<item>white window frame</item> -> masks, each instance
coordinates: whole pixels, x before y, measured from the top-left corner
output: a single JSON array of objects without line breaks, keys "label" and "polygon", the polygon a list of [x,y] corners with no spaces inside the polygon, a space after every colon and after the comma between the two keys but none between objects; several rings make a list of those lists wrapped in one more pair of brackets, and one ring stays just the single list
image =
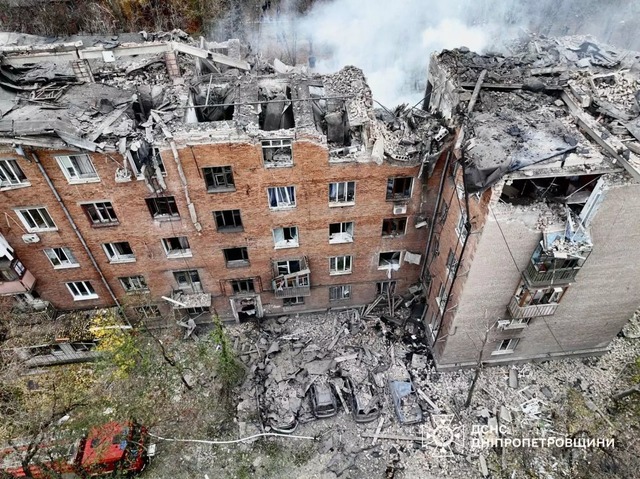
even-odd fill
[{"label": "white window frame", "polygon": [[[378,256],[378,270],[385,270],[394,269],[394,265],[398,265],[398,267],[400,267],[402,263],[402,251],[387,251],[383,252],[380,252]],[[383,260],[382,258],[382,254],[386,254],[389,253],[393,253],[395,257],[396,252],[398,255],[398,262],[393,262],[386,264],[381,264]]]},{"label": "white window frame", "polygon": [[[329,243],[332,244],[349,243],[353,242],[354,234],[354,226],[355,226],[353,221],[345,221],[347,222],[334,223],[330,224],[329,229],[330,229],[329,236]],[[339,232],[335,233],[331,233],[331,227],[335,225],[339,225]]]},{"label": "white window frame", "polygon": [[[103,250],[108,259],[111,264],[136,262],[135,254],[133,251],[129,242],[123,241],[119,242],[111,242],[102,244]],[[126,243],[133,252],[129,254],[125,253],[120,253],[117,249],[115,245],[122,243]]]},{"label": "white window frame", "polygon": [[[329,207],[336,207],[351,206],[355,205],[356,189],[356,181],[345,181],[343,182],[334,182],[329,184]],[[351,199],[349,199],[349,188],[351,185],[352,192]]]},{"label": "white window frame", "polygon": [[[25,227],[28,232],[36,232],[57,231],[58,229],[46,207],[24,207],[22,208],[17,208],[14,210]],[[33,219],[36,212],[47,226],[43,227],[36,226],[34,227],[30,225],[29,221],[36,225],[39,223]],[[42,215],[43,210],[46,216]]]},{"label": "white window frame", "polygon": [[466,211],[462,207],[460,214],[455,230],[461,243],[464,243],[468,235],[468,232],[465,226],[467,221]]},{"label": "white window frame", "polygon": [[76,268],[80,267],[80,266],[70,249],[66,247],[57,247],[55,248],[47,248],[43,249],[44,254],[46,255],[52,265],[54,269],[63,269]]},{"label": "white window frame", "polygon": [[79,301],[95,299],[99,298],[92,285],[90,281],[75,281],[64,283],[75,301]]},{"label": "white window frame", "polygon": [[26,176],[18,164],[17,160],[13,158],[0,159],[0,190],[5,190],[30,186],[31,184],[26,177]]},{"label": "white window frame", "polygon": [[[179,236],[175,237],[163,238],[162,237],[161,242],[167,258],[170,259],[175,258],[179,258],[192,257],[192,252],[188,238],[189,237],[183,236]],[[183,248],[175,249],[171,248],[169,241],[174,239],[182,246],[186,246]]]},{"label": "white window frame", "polygon": [[397,283],[394,279],[389,281],[380,281],[376,283],[376,290],[377,294],[387,294],[391,289],[391,293],[394,294],[396,289]]},{"label": "white window frame", "polygon": [[[282,227],[274,228],[272,231],[274,242],[274,248],[279,249],[294,248],[299,247],[299,235],[297,226],[289,226],[287,227]],[[291,239],[284,239],[287,236],[291,236]],[[285,236],[285,232],[289,233]]]},{"label": "white window frame", "polygon": [[524,329],[528,327],[530,322],[532,318],[519,318],[517,319],[511,319],[510,323],[503,328],[505,329]]},{"label": "white window frame", "polygon": [[123,277],[118,278],[120,283],[125,291],[128,293],[148,292],[149,290],[146,280],[143,275],[137,275],[133,276]]},{"label": "white window frame", "polygon": [[[102,226],[117,225],[119,224],[119,220],[112,202],[110,201],[96,201],[94,202],[82,203],[81,206],[89,218],[90,221],[93,226]],[[88,212],[88,207],[93,207],[96,215],[99,221],[95,221]],[[113,213],[113,218],[109,212],[109,208]]]},{"label": "white window frame", "polygon": [[[296,208],[296,195],[295,186],[285,186],[283,187],[268,187],[267,190],[268,203],[270,210],[274,211],[279,210],[286,210]],[[272,207],[272,199],[276,205]]]},{"label": "white window frame", "polygon": [[[329,275],[340,275],[351,274],[353,265],[353,257],[350,255],[341,255],[341,256],[330,257],[330,268]],[[339,266],[341,262],[342,267]]]},{"label": "white window frame", "polygon": [[329,287],[329,298],[330,302],[337,301],[341,301],[351,299],[351,285],[336,285]]},{"label": "white window frame", "polygon": [[447,268],[447,272],[449,277],[453,277],[456,271],[459,266],[459,262],[457,257],[453,249],[450,249],[447,259],[446,268]]},{"label": "white window frame", "polygon": [[[199,293],[203,292],[203,289],[201,279],[199,273],[197,269],[191,269],[187,270],[182,270],[172,271],[174,279],[179,289],[185,292],[191,292],[192,294]],[[187,282],[179,283],[177,275],[185,275],[188,280]],[[194,274],[197,280],[193,279]]]},{"label": "white window frame", "polygon": [[437,296],[436,297],[436,302],[440,311],[441,315],[442,314],[444,313],[444,309],[448,299],[448,295],[446,289],[446,283],[442,282]]},{"label": "white window frame", "polygon": [[[406,235],[406,231],[408,223],[408,216],[403,216],[401,217],[387,218],[383,218],[382,232],[381,236],[385,238],[393,238]],[[396,229],[396,231],[389,234],[386,233],[385,228],[385,222],[389,222],[399,227],[398,223],[404,221],[404,228],[400,229]]]},{"label": "white window frame", "polygon": [[[292,139],[266,139],[261,141],[263,157],[263,163],[265,168],[272,168],[291,167],[295,164],[293,162]],[[267,151],[273,150],[271,156],[276,153],[277,150],[289,148],[289,161],[275,162],[272,160],[267,160]]]},{"label": "white window frame", "polygon": [[510,354],[514,353],[515,349],[520,341],[520,338],[511,338],[507,339],[503,339],[498,341],[496,345],[496,349],[491,353],[492,356]]},{"label": "white window frame", "polygon": [[[95,182],[99,182],[100,179],[90,156],[86,154],[75,154],[73,155],[69,155],[57,156],[55,157],[61,169],[69,183],[74,184],[79,184]],[[88,165],[86,164],[83,166],[90,166],[91,172],[83,172],[81,166],[78,162],[79,158],[87,161]]]}]

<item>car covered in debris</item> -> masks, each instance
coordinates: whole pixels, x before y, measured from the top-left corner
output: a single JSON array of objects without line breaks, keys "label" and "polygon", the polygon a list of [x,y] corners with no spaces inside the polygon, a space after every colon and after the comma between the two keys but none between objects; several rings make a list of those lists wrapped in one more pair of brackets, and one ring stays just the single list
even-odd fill
[{"label": "car covered in debris", "polygon": [[310,388],[309,391],[313,414],[317,418],[326,418],[331,417],[337,414],[337,402],[332,387],[329,383],[313,383]]},{"label": "car covered in debris", "polygon": [[388,382],[395,411],[400,423],[406,425],[420,423],[423,419],[423,415],[422,410],[419,404],[416,391],[411,380],[398,381],[394,380]]},{"label": "car covered in debris", "polygon": [[365,423],[373,421],[380,416],[381,410],[380,398],[372,381],[367,380],[356,384],[351,377],[347,377],[346,381],[350,390],[352,411],[354,419],[356,423]]}]

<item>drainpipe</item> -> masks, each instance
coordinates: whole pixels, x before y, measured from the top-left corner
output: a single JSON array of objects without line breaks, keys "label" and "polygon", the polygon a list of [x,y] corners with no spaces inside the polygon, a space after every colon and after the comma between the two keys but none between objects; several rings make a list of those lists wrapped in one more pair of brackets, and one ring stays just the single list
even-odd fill
[{"label": "drainpipe", "polygon": [[188,209],[192,223],[193,223],[194,227],[198,233],[202,233],[202,227],[199,222],[195,208],[195,206],[192,202],[189,194],[188,185],[187,179],[184,173],[179,156],[175,142],[172,140],[170,140],[170,145],[173,156],[177,166],[179,176],[183,187]]},{"label": "drainpipe", "polygon": [[31,154],[37,166],[55,197],[72,227],[74,232],[81,243],[93,266],[98,273],[103,284],[116,305],[122,311],[126,321],[129,323],[120,304],[95,259],[81,233],[77,227],[71,215],[62,200],[51,180],[42,165],[36,153],[32,151]]}]

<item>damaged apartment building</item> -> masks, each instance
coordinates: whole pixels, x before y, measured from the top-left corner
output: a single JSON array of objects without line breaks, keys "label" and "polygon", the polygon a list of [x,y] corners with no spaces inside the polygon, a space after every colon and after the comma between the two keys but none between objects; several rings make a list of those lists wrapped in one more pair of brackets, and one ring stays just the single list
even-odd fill
[{"label": "damaged apartment building", "polygon": [[374,113],[371,93],[360,70],[350,66],[330,76],[253,57],[234,39],[223,43],[195,42],[180,34],[162,34],[123,44],[112,39],[88,45],[78,42],[1,46],[0,51],[0,166],[3,249],[1,295],[11,295],[21,309],[86,309],[121,306],[145,318],[168,317],[205,321],[215,313],[227,321],[307,311],[348,308],[369,303],[382,292],[404,291],[419,281],[428,231],[424,165],[439,155],[449,134],[437,119],[419,109]]},{"label": "damaged apartment building", "polygon": [[424,108],[443,117],[457,133],[446,154],[440,158],[429,181],[428,192],[432,223],[425,252],[424,279],[429,285],[425,323],[435,360],[440,369],[602,354],[640,304],[640,256],[636,253],[640,237],[640,53],[620,51],[581,37],[550,39],[533,37],[507,55],[492,54],[480,55],[463,48],[432,55]]}]

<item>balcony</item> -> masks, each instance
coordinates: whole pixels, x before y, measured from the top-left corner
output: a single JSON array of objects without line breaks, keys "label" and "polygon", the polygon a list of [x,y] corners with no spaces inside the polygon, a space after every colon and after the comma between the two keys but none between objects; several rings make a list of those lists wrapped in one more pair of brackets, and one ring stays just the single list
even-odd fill
[{"label": "balcony", "polygon": [[193,289],[173,290],[171,294],[170,299],[174,309],[205,308],[209,308],[211,305],[211,294],[200,292],[198,287]]},{"label": "balcony", "polygon": [[519,303],[520,298],[514,295],[511,300],[508,306],[509,313],[513,319],[520,319],[554,315],[559,303],[536,304],[532,304],[525,306],[520,306]]},{"label": "balcony", "polygon": [[549,285],[558,285],[570,283],[574,281],[581,267],[557,268],[544,270],[544,265],[537,265],[530,261],[527,267],[523,272],[523,276],[528,286],[535,287]]},{"label": "balcony", "polygon": [[272,288],[276,298],[290,298],[295,297],[310,296],[310,272],[308,260],[305,256],[300,259],[290,260],[274,261],[273,266],[273,270],[274,278],[272,282]]},{"label": "balcony", "polygon": [[[29,270],[24,270],[21,277],[17,276],[9,276],[8,274],[0,275],[0,295],[11,295],[23,293],[28,293],[32,291],[36,281],[36,279]],[[12,280],[6,280],[11,277],[16,277]],[[13,271],[10,270],[6,273],[13,272]]]}]

